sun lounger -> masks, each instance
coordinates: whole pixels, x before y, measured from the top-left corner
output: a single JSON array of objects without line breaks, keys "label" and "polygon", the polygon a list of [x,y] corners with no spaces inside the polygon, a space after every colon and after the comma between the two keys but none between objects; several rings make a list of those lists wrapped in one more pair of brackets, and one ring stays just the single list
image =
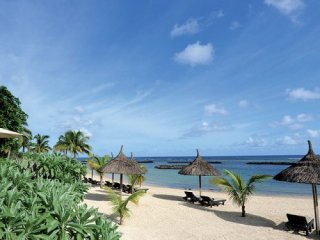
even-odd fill
[{"label": "sun lounger", "polygon": [[194,203],[199,201],[200,199],[193,194],[193,192],[185,191],[186,196],[182,198],[185,199],[183,200]]},{"label": "sun lounger", "polygon": [[306,231],[306,236],[308,236],[309,232],[311,232],[314,227],[314,219],[307,221],[306,217],[302,216],[295,215],[291,214],[287,214],[288,222],[286,223],[286,227],[290,230],[302,231]]},{"label": "sun lounger", "polygon": [[201,200],[200,198],[200,204],[203,206],[211,206],[209,207],[215,206],[224,205],[224,204],[226,200],[227,199],[217,199],[211,198],[207,196],[200,196]]}]

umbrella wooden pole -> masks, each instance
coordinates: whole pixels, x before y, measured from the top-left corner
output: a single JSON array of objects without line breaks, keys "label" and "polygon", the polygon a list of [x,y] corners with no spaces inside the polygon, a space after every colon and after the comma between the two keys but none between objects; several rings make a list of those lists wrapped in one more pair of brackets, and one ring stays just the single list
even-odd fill
[{"label": "umbrella wooden pole", "polygon": [[114,184],[114,173],[112,173],[112,188]]},{"label": "umbrella wooden pole", "polygon": [[93,167],[91,170],[91,177],[93,180]]},{"label": "umbrella wooden pole", "polygon": [[123,174],[120,174],[120,198],[122,198],[122,184],[123,178]]},{"label": "umbrella wooden pole", "polygon": [[319,226],[318,209],[317,187],[316,184],[312,184],[313,199],[314,203],[314,211],[315,217],[316,231],[316,235],[319,235]]},{"label": "umbrella wooden pole", "polygon": [[201,174],[199,177],[199,193],[201,197]]}]

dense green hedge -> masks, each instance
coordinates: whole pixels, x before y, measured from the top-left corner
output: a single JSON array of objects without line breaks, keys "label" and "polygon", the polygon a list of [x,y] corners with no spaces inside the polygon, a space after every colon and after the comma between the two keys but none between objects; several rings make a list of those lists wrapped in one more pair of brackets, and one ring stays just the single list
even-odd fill
[{"label": "dense green hedge", "polygon": [[115,240],[120,239],[120,235],[117,230],[117,226],[113,224],[103,216],[98,213],[96,209],[89,208],[84,204],[80,204],[88,187],[80,181],[81,177],[86,171],[80,162],[70,159],[66,159],[60,156],[31,154],[19,161],[11,159],[0,159],[0,239],[16,240],[25,239],[57,239],[61,240],[70,239],[92,239]]}]

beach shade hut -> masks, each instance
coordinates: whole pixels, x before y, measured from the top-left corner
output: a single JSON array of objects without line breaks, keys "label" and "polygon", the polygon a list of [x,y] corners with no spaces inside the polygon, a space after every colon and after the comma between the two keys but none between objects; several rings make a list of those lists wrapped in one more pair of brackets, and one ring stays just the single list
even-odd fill
[{"label": "beach shade hut", "polygon": [[22,137],[22,134],[12,131],[6,129],[0,128],[0,138],[18,138]]},{"label": "beach shade hut", "polygon": [[201,197],[201,177],[204,176],[218,176],[220,175],[219,171],[206,161],[202,160],[201,155],[200,157],[199,152],[197,148],[197,155],[194,161],[189,164],[189,165],[182,168],[178,173],[182,175],[189,175],[198,176],[199,178],[199,193]]},{"label": "beach shade hut", "polygon": [[278,181],[295,182],[300,183],[311,184],[312,186],[313,198],[316,227],[316,234],[319,235],[319,226],[318,209],[317,186],[320,182],[320,160],[317,155],[313,151],[311,142],[308,140],[309,149],[307,154],[303,158],[293,165],[285,169],[272,178]]},{"label": "beach shade hut", "polygon": [[139,166],[138,162],[128,160],[124,153],[123,152],[123,147],[122,145],[119,154],[111,161],[104,166],[102,167],[102,171],[108,173],[113,173],[120,174],[120,195],[122,195],[122,190],[123,174],[143,174],[143,172]]},{"label": "beach shade hut", "polygon": [[[0,128],[0,138],[17,138],[21,139],[23,135],[19,133],[12,131],[6,129]],[[8,156],[7,155],[8,159],[10,157],[11,149],[9,149]]]}]

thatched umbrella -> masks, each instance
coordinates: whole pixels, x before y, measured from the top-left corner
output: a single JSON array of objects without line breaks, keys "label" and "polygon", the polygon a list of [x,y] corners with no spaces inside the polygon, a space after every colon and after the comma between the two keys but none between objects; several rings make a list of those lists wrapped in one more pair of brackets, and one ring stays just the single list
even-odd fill
[{"label": "thatched umbrella", "polygon": [[[0,128],[0,138],[17,138],[22,139],[22,137],[23,135],[19,133],[12,131],[6,129]],[[7,157],[9,158],[11,153],[11,149],[9,148],[8,154]]]},{"label": "thatched umbrella", "polygon": [[311,142],[308,139],[309,150],[307,154],[303,158],[293,165],[285,169],[276,175],[274,179],[279,181],[294,182],[301,183],[312,184],[313,199],[314,205],[314,210],[316,226],[316,234],[319,235],[319,228],[318,209],[317,186],[320,182],[320,160],[317,155],[313,151]]},{"label": "thatched umbrella", "polygon": [[1,128],[0,129],[0,138],[21,138],[22,136],[22,134],[5,129]]},{"label": "thatched umbrella", "polygon": [[216,176],[220,175],[219,171],[206,161],[202,160],[202,158],[200,157],[198,149],[197,150],[197,155],[194,161],[192,162],[187,166],[183,167],[178,173],[182,175],[188,175],[199,176],[199,191],[201,197],[201,176]]},{"label": "thatched umbrella", "polygon": [[128,160],[126,156],[124,155],[123,151],[123,147],[122,145],[119,154],[111,161],[101,168],[102,171],[108,173],[113,173],[120,174],[120,195],[122,195],[122,190],[123,174],[143,174],[143,172],[137,163],[133,161]]}]

